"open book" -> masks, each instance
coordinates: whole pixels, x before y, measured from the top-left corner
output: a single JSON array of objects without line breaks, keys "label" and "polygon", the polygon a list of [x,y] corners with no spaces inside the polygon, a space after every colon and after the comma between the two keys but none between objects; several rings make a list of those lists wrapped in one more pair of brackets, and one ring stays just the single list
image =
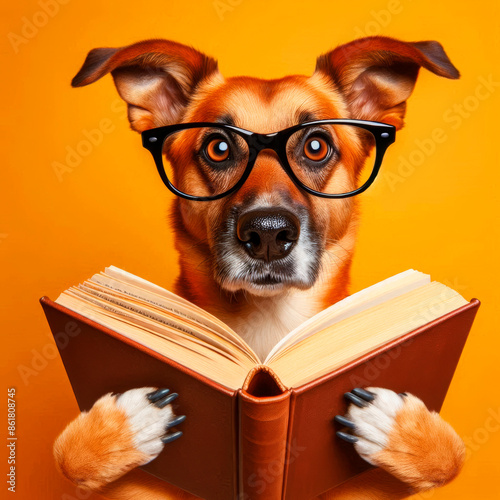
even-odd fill
[{"label": "open book", "polygon": [[[177,450],[168,457],[165,452],[145,468],[152,473],[205,498],[230,499],[247,492],[253,498],[279,498],[300,499],[319,494],[365,469],[367,465],[340,444],[334,444],[333,415],[346,411],[341,395],[356,386],[373,385],[415,393],[431,408],[439,411],[479,303],[476,299],[470,303],[449,287],[431,280],[428,275],[412,270],[405,271],[348,297],[309,319],[287,335],[272,349],[266,359],[260,359],[240,337],[220,320],[188,301],[154,284],[115,267],[108,267],[105,271],[62,293],[55,302],[43,297],[42,302],[81,409],[88,409],[98,397],[109,391],[118,392],[143,385],[169,387],[180,394],[179,403],[187,417],[183,438],[168,447]],[[282,469],[259,497],[258,479],[250,480],[266,464],[279,463]],[[79,335],[66,336],[64,346],[55,334],[67,327],[68,321],[76,323]],[[305,448],[291,461],[294,446]],[[216,445],[208,435],[209,430],[220,439]],[[309,478],[308,482],[296,483],[306,472]],[[271,444],[256,437],[268,435]],[[367,367],[378,373],[375,377],[368,374]],[[386,362],[376,362],[388,355]]]}]

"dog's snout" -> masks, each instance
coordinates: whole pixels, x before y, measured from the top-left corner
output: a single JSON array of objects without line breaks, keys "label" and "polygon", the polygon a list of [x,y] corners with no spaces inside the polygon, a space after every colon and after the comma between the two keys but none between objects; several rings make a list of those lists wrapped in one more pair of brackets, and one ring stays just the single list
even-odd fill
[{"label": "dog's snout", "polygon": [[250,211],[244,214],[239,218],[237,226],[237,236],[248,254],[253,257],[267,261],[270,261],[282,258],[289,254],[299,237],[300,231],[300,223],[298,218],[292,213],[283,209],[267,209],[265,210],[256,210]]}]

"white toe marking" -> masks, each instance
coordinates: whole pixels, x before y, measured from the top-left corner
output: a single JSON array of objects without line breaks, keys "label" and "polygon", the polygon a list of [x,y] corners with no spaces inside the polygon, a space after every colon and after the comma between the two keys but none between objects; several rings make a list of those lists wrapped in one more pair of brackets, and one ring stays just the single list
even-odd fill
[{"label": "white toe marking", "polygon": [[372,404],[381,410],[387,415],[393,418],[395,418],[397,414],[404,404],[404,399],[393,391],[388,389],[378,388],[367,388],[366,390],[377,395]]},{"label": "white toe marking", "polygon": [[130,390],[117,397],[116,405],[127,414],[129,423],[134,434],[134,443],[137,449],[153,459],[162,451],[164,444],[161,439],[166,433],[167,425],[174,417],[170,404],[161,409],[149,402],[146,395],[156,390],[155,388],[147,387],[143,388]]},{"label": "white toe marking", "polygon": [[362,408],[352,404],[349,407],[346,417],[355,423],[355,427],[354,434],[358,437],[358,441],[353,445],[358,452],[367,462],[372,463],[370,456],[383,450],[388,445],[388,437],[393,427],[395,417],[404,404],[404,399],[394,392],[387,389],[375,388],[366,388],[376,396],[373,402]]}]

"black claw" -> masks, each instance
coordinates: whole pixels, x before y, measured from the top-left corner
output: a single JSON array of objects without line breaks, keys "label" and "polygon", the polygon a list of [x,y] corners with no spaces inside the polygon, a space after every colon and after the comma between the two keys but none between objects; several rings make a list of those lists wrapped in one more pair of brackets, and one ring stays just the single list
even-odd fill
[{"label": "black claw", "polygon": [[375,395],[372,393],[361,388],[356,388],[351,391],[355,394],[355,395],[369,402],[373,401],[375,399]]},{"label": "black claw", "polygon": [[178,397],[178,394],[176,393],[172,393],[164,398],[164,399],[157,401],[156,400],[154,404],[159,408],[163,408],[174,400]]},{"label": "black claw", "polygon": [[351,421],[344,417],[339,415],[336,415],[333,420],[341,425],[342,425],[351,429],[353,429],[355,428],[355,424]]},{"label": "black claw", "polygon": [[167,428],[167,429],[173,427],[182,423],[186,420],[186,416],[184,415],[182,415],[175,418],[175,419],[168,423]]},{"label": "black claw", "polygon": [[369,403],[363,399],[360,398],[352,393],[349,392],[344,394],[344,397],[359,407],[362,408],[366,407]]},{"label": "black claw", "polygon": [[402,397],[406,397],[409,395],[405,392],[397,394]]},{"label": "black claw", "polygon": [[353,444],[357,442],[358,440],[358,438],[352,435],[339,431],[337,431],[336,434],[338,437],[349,443]]},{"label": "black claw", "polygon": [[157,401],[165,396],[170,393],[169,389],[163,388],[165,389],[159,389],[147,395],[148,400],[153,403]]},{"label": "black claw", "polygon": [[181,437],[183,433],[180,431],[173,433],[166,436],[161,439],[163,443],[168,444],[166,443],[170,443],[176,440]]}]

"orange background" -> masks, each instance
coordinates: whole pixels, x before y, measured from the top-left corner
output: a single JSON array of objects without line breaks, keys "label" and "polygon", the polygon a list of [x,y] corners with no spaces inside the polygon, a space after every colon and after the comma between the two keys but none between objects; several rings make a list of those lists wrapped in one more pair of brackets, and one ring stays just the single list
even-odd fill
[{"label": "orange background", "polygon": [[[3,2],[1,19],[2,87],[2,187],[0,219],[2,360],[4,388],[16,386],[18,447],[17,480],[18,498],[75,500],[88,497],[57,475],[51,455],[51,444],[64,425],[77,414],[77,407],[61,363],[57,357],[38,299],[45,294],[55,299],[60,291],[112,263],[169,288],[178,270],[165,214],[171,197],[159,179],[148,152],[141,147],[139,135],[129,131],[124,110],[109,77],[90,87],[74,90],[68,85],[90,48],[123,45],[146,38],[163,37],[190,44],[218,58],[223,75],[247,74],[275,78],[290,73],[312,73],[317,55],[361,35],[383,34],[409,40],[439,39],[463,76],[459,81],[447,81],[423,71],[408,107],[407,125],[388,152],[379,178],[363,197],[364,210],[353,272],[353,291],[411,267],[430,273],[435,279],[451,285],[469,299],[476,296],[484,302],[444,405],[443,416],[467,439],[470,457],[461,476],[449,486],[418,498],[453,499],[500,498],[500,408],[498,382],[500,341],[495,320],[498,316],[498,191],[500,187],[497,129],[500,87],[484,87],[484,79],[500,83],[498,21],[500,12],[498,1],[476,3],[399,0],[343,2],[297,2],[258,0],[150,1],[146,2],[78,0]],[[65,163],[69,148],[81,148],[87,134],[100,127],[105,130],[98,141],[58,179],[53,162]],[[44,17],[42,5],[53,8]]]}]

